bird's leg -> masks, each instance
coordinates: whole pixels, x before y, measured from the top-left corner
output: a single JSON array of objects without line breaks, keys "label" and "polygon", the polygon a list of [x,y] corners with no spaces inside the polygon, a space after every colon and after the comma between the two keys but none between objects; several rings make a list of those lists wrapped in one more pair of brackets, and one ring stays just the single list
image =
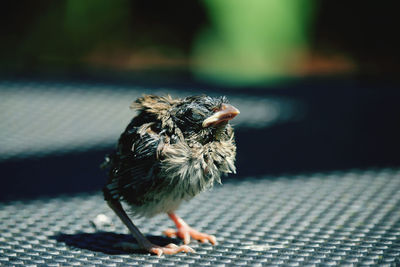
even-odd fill
[{"label": "bird's leg", "polygon": [[146,250],[159,256],[163,254],[175,254],[179,252],[194,252],[194,250],[188,246],[184,245],[178,246],[172,243],[164,247],[158,246],[150,242],[139,230],[133,223],[127,215],[119,201],[114,200],[106,201],[110,207],[127,227],[133,236],[137,241],[140,247]]},{"label": "bird's leg", "polygon": [[208,242],[209,242],[214,245],[217,243],[216,238],[215,236],[202,233],[192,228],[181,218],[171,211],[168,215],[174,222],[176,224],[177,230],[171,229],[167,229],[164,233],[166,236],[171,237],[178,237],[182,239],[183,239],[184,244],[188,244],[189,243],[191,238],[192,238],[199,241],[203,243]]}]

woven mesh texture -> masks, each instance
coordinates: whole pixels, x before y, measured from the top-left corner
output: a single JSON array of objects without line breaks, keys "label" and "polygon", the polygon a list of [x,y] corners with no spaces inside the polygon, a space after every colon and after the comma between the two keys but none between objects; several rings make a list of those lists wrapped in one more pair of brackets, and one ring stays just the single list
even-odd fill
[{"label": "woven mesh texture", "polygon": [[[176,265],[183,266],[202,265],[220,266],[243,265],[257,266],[270,265],[276,266],[283,265],[295,266],[302,265],[388,265],[395,266],[400,264],[400,170],[392,169],[322,173],[282,177],[249,178],[244,180],[229,180],[222,186],[216,186],[212,191],[204,193],[181,207],[178,212],[190,225],[203,231],[217,236],[219,243],[215,246],[195,242],[191,244],[197,253],[156,256],[140,251],[125,251],[113,245],[122,242],[134,242],[127,230],[106,205],[100,193],[94,193],[26,201],[0,203],[0,265],[30,265],[65,266],[76,265],[93,266],[97,265],[114,266],[161,266]],[[163,214],[152,219],[138,218],[135,222],[142,231],[150,236],[151,241],[164,244],[173,241],[161,237],[162,231],[174,225]],[[104,214],[113,219],[113,226],[103,226],[96,230],[89,221],[99,214]]]}]

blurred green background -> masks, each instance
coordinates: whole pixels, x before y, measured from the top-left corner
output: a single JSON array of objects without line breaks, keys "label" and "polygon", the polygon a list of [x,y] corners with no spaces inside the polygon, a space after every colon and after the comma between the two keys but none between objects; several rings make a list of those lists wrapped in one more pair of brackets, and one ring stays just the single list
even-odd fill
[{"label": "blurred green background", "polygon": [[398,18],[395,8],[388,3],[365,2],[361,3],[303,0],[220,0],[186,1],[69,0],[53,1],[49,0],[35,1],[3,1],[1,11],[0,73],[4,75],[12,73],[44,73],[48,74],[86,72],[106,73],[131,72],[184,72],[201,81],[231,86],[263,85],[285,81],[300,77],[335,75],[390,75],[398,73],[399,64],[397,32]]}]

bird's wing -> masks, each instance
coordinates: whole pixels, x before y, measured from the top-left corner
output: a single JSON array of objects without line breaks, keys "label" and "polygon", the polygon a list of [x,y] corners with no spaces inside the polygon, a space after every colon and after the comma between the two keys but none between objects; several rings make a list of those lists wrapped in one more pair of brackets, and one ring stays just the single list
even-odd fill
[{"label": "bird's wing", "polygon": [[158,152],[163,144],[163,135],[152,130],[152,128],[157,122],[154,122],[137,125],[138,119],[134,119],[121,136],[119,142],[118,148],[111,160],[110,178],[108,183],[103,190],[106,198],[118,199],[122,199],[131,204],[135,204],[140,205],[143,200],[143,196],[157,184],[157,174],[159,171],[159,162],[157,159]]}]

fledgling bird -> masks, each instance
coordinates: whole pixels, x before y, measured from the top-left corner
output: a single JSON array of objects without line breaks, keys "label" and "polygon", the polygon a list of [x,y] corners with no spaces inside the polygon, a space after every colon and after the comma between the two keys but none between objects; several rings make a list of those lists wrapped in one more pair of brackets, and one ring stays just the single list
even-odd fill
[{"label": "fledgling bird", "polygon": [[[158,255],[165,254],[174,254],[180,252],[195,252],[187,245],[191,238],[204,242],[217,243],[214,236],[198,232],[185,223],[181,218],[176,215],[175,211],[184,200],[189,200],[201,192],[213,186],[214,182],[220,183],[221,174],[236,173],[235,164],[236,148],[233,129],[227,122],[239,114],[239,110],[228,103],[226,97],[215,98],[207,96],[196,96],[173,100],[170,96],[162,97],[151,95],[146,95],[136,100],[130,107],[135,109],[139,112],[131,121],[120,137],[116,152],[107,158],[105,164],[109,169],[109,179],[103,190],[105,199],[110,207],[128,228],[141,248]],[[150,217],[159,213],[167,213],[176,225],[177,230],[170,229],[164,232],[169,237],[178,237],[183,239],[185,245],[179,246],[172,244],[162,247],[152,244],[139,230],[130,219],[122,206],[121,201],[127,204],[129,210],[133,215]]]}]

